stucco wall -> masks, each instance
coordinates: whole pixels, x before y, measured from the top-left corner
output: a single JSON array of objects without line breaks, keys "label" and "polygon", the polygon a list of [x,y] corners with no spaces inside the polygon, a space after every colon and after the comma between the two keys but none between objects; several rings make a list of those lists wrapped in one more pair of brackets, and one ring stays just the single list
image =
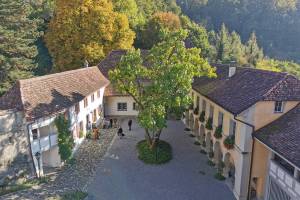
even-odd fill
[{"label": "stucco wall", "polygon": [[275,103],[274,101],[263,101],[256,103],[254,106],[255,109],[254,114],[254,120],[253,124],[257,130],[282,116],[282,115],[290,110],[296,106],[299,102],[293,101],[284,103],[284,108],[283,113],[274,113],[274,109]]},{"label": "stucco wall", "polygon": [[[133,109],[133,105],[134,101],[132,97],[126,96],[112,96],[110,97],[106,97],[104,98],[105,116],[137,116],[139,112]],[[117,106],[118,103],[127,103],[127,111],[118,111]]]},{"label": "stucco wall", "polygon": [[59,154],[59,149],[57,145],[56,147],[52,148],[49,150],[42,153],[43,165],[43,166],[52,167],[59,167],[61,164],[61,160]]},{"label": "stucco wall", "polygon": [[31,158],[29,153],[29,149],[27,133],[25,130],[26,126],[24,125],[23,116],[22,112],[8,111],[0,111],[0,183],[7,177],[14,177],[18,175],[22,171],[24,171],[31,175],[32,170],[31,167]]},{"label": "stucco wall", "polygon": [[258,178],[257,181],[256,188],[257,196],[258,198],[262,198],[264,197],[266,181],[268,170],[268,164],[271,152],[262,144],[259,142],[255,140],[254,141],[253,159],[252,162],[253,163],[252,170],[252,178]]}]

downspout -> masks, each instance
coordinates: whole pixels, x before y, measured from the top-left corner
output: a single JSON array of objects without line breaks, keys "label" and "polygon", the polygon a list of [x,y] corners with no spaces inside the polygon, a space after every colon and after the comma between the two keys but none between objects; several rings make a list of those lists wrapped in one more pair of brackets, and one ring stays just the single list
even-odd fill
[{"label": "downspout", "polygon": [[32,161],[33,167],[36,175],[38,178],[38,172],[35,165],[34,160],[34,158],[32,152],[32,147],[30,139],[29,126],[33,124],[34,123],[30,123],[28,124],[27,125],[27,130],[29,145],[30,154]]},{"label": "downspout", "polygon": [[[249,181],[248,184],[247,199],[250,200],[250,196],[251,182],[252,173],[253,163],[252,164],[253,160],[253,156],[254,157],[253,153],[254,147],[254,140],[252,135],[252,141],[253,139],[252,146],[252,150],[250,164],[251,162],[250,167]],[[253,133],[255,129],[254,125],[251,124],[241,120],[237,118],[237,115],[234,115],[234,118],[235,120],[240,122],[252,128],[252,131],[251,136],[252,134]]]}]

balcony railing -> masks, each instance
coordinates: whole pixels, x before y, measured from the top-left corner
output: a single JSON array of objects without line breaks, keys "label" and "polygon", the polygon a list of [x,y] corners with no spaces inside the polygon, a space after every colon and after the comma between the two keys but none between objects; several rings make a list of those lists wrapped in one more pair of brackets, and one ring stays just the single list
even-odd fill
[{"label": "balcony railing", "polygon": [[287,190],[289,194],[290,193],[291,196],[296,197],[296,199],[300,198],[300,183],[297,179],[290,175],[286,170],[273,160],[271,160],[270,164],[270,168],[269,173],[272,178],[277,181],[286,192]]},{"label": "balcony railing", "polygon": [[51,135],[34,140],[32,144],[32,151],[35,152],[46,151],[57,145],[57,134],[51,134]]}]

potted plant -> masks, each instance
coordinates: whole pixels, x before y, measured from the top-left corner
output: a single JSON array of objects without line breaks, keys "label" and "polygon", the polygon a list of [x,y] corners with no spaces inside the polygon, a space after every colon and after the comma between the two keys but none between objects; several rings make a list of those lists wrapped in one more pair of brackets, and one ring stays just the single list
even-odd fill
[{"label": "potted plant", "polygon": [[235,137],[233,136],[228,136],[224,141],[224,146],[228,149],[233,149],[234,147],[235,141]]},{"label": "potted plant", "polygon": [[208,118],[208,119],[205,126],[207,128],[205,129],[212,130],[213,129],[212,124],[212,118]]},{"label": "potted plant", "polygon": [[203,123],[205,120],[205,111],[202,111],[199,117],[199,121]]},{"label": "potted plant", "polygon": [[220,125],[215,129],[214,136],[217,140],[218,139],[222,138],[222,125]]},{"label": "potted plant", "polygon": [[199,107],[196,107],[194,110],[194,114],[197,115],[199,114]]}]

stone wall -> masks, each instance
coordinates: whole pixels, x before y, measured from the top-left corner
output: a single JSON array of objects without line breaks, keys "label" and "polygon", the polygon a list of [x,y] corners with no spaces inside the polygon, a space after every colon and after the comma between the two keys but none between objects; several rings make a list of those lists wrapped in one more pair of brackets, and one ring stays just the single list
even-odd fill
[{"label": "stone wall", "polygon": [[29,143],[23,114],[20,112],[13,111],[0,111],[0,184],[17,180],[19,176],[23,176],[32,175],[32,163],[30,154]]}]

